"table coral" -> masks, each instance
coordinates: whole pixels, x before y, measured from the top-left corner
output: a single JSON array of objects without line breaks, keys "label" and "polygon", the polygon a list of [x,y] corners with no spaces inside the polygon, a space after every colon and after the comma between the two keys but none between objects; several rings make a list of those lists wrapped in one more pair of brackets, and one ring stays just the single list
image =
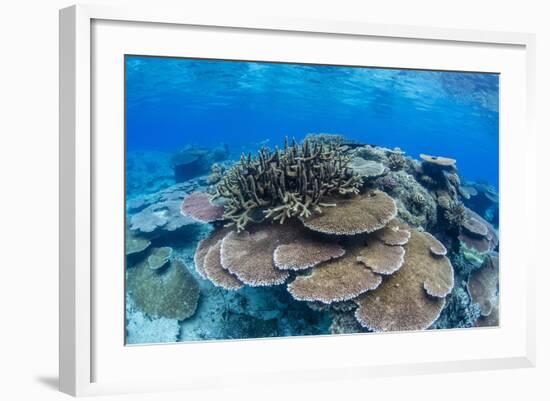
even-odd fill
[{"label": "table coral", "polygon": [[199,297],[199,287],[195,279],[180,260],[174,259],[167,268],[161,271],[150,269],[146,261],[141,263],[134,267],[127,270],[127,283],[128,289],[136,308],[153,318],[162,317],[172,319],[183,320],[192,316],[195,312]]},{"label": "table coral", "polygon": [[284,283],[289,276],[288,272],[276,268],[273,262],[273,254],[278,245],[292,243],[300,234],[302,230],[298,224],[274,224],[270,222],[259,224],[251,225],[248,231],[232,231],[223,238],[221,249],[221,263],[224,268],[235,275],[244,283],[251,286],[270,286]]},{"label": "table coral", "polygon": [[405,251],[402,246],[388,245],[374,236],[368,240],[366,245],[357,250],[357,261],[370,268],[373,272],[386,275],[395,273],[403,264]]},{"label": "table coral", "polygon": [[448,259],[444,256],[435,256],[430,249],[433,244],[432,239],[423,233],[412,229],[410,241],[404,246],[406,254],[403,266],[394,274],[390,276],[376,289],[357,298],[356,302],[359,306],[355,313],[357,319],[365,327],[375,331],[418,330],[428,328],[438,317],[445,304],[445,296],[449,294],[454,284],[453,269]]},{"label": "table coral", "polygon": [[365,266],[357,261],[357,256],[354,250],[348,250],[343,257],[320,264],[312,269],[311,274],[303,276],[298,276],[293,282],[288,285],[288,290],[295,299],[305,301],[318,301],[328,304],[353,299],[362,294],[378,287],[382,281],[381,277]]},{"label": "table coral", "polygon": [[309,217],[301,217],[302,221],[307,228],[321,233],[339,235],[355,235],[361,233],[367,233],[375,231],[383,227],[396,216],[397,212],[395,201],[384,192],[377,190],[371,190],[364,194],[348,198],[328,198],[327,201],[334,203],[336,207],[326,209],[320,214],[316,214]]},{"label": "table coral", "polygon": [[471,273],[468,279],[468,290],[472,300],[480,305],[481,315],[487,317],[492,313],[493,309],[498,303],[499,266],[499,258],[497,253],[492,254],[487,256],[481,268]]},{"label": "table coral", "polygon": [[142,252],[148,248],[151,244],[151,241],[145,238],[140,237],[136,235],[131,231],[127,229],[125,240],[125,254],[130,255]]},{"label": "table coral", "polygon": [[280,245],[276,248],[273,255],[275,266],[282,270],[304,270],[323,262],[343,256],[346,250],[336,243],[325,241],[315,240],[311,238],[299,238],[292,243]]},{"label": "table coral", "polygon": [[216,286],[229,290],[236,290],[243,287],[243,283],[235,276],[222,267],[221,262],[221,257],[220,255],[222,240],[219,240],[216,244],[210,247],[204,259],[204,272],[207,278]]},{"label": "table coral", "polygon": [[151,252],[147,259],[148,264],[149,268],[154,270],[159,269],[165,266],[169,261],[173,251],[171,247],[163,247],[159,248],[154,248]]},{"label": "table coral", "polygon": [[200,222],[207,223],[222,219],[224,212],[224,207],[221,205],[216,205],[212,203],[212,195],[202,192],[194,192],[184,198],[181,207],[182,214],[191,217],[191,218]]}]

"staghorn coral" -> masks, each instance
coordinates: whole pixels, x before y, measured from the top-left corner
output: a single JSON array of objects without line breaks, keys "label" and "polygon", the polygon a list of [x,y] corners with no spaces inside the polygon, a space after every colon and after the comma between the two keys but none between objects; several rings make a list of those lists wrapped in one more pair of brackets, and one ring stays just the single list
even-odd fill
[{"label": "staghorn coral", "polygon": [[171,319],[183,320],[192,316],[195,312],[199,297],[199,288],[197,282],[181,261],[174,259],[167,268],[161,271],[150,269],[147,262],[142,262],[135,267],[127,271],[127,283],[128,289],[136,308],[153,318],[160,317]]},{"label": "staghorn coral", "polygon": [[283,225],[267,222],[260,224],[251,225],[249,231],[240,232],[232,231],[223,238],[221,249],[221,265],[244,283],[251,286],[270,286],[284,283],[289,276],[288,272],[277,269],[273,262],[273,255],[275,250],[279,245],[291,243],[304,232],[299,224],[292,222]]},{"label": "staghorn coral", "polygon": [[168,247],[162,247],[160,248],[154,248],[151,252],[147,259],[148,264],[149,268],[154,270],[159,269],[165,266],[169,261],[172,254],[172,248]]},{"label": "staghorn coral", "polygon": [[316,240],[310,238],[302,237],[289,244],[280,245],[275,249],[273,257],[274,261],[276,267],[282,270],[304,270],[323,262],[343,256],[346,250],[336,243]]},{"label": "staghorn coral", "polygon": [[374,289],[381,284],[382,278],[357,261],[356,249],[348,249],[346,254],[341,258],[332,260],[321,264],[312,269],[311,274],[297,277],[292,283],[288,284],[287,289],[295,299],[303,301],[318,301],[327,304],[354,299],[361,294]]},{"label": "staghorn coral", "polygon": [[499,258],[498,253],[492,253],[486,257],[484,262],[481,268],[471,273],[468,279],[468,291],[473,301],[479,304],[482,316],[487,317],[492,313],[494,306],[498,307],[498,294],[499,272]]},{"label": "staghorn coral", "polygon": [[333,205],[325,200],[327,196],[357,194],[363,180],[348,167],[351,158],[337,145],[333,143],[324,144],[317,142],[305,141],[299,146],[294,139],[290,145],[286,140],[283,149],[270,150],[262,147],[256,156],[241,156],[240,162],[227,172],[222,182],[216,186],[216,196],[227,199],[224,217],[237,227],[238,231],[243,230],[250,221],[257,221],[253,215],[255,211],[260,210],[265,214],[265,218],[283,223],[286,219],[297,216],[308,217],[315,212],[319,213]]},{"label": "staghorn coral", "polygon": [[395,217],[397,213],[396,205],[394,200],[384,192],[377,190],[371,190],[366,193],[349,198],[337,198],[335,197],[327,198],[327,201],[334,203],[336,207],[325,209],[322,214],[316,214],[309,217],[301,217],[300,219],[307,228],[311,230],[327,234],[342,235],[355,235],[361,233],[369,233],[384,227],[387,223]]},{"label": "staghorn coral", "polygon": [[216,244],[210,247],[204,259],[204,272],[207,278],[215,285],[223,288],[227,290],[236,290],[243,287],[243,283],[235,276],[222,267],[220,255],[222,240],[219,240]]},{"label": "staghorn coral", "polygon": [[221,205],[214,205],[211,201],[212,196],[203,192],[194,192],[184,198],[181,207],[181,212],[182,214],[200,222],[207,223],[221,219],[224,213],[224,207]]},{"label": "staghorn coral", "polygon": [[404,264],[396,273],[389,277],[376,289],[357,298],[356,302],[359,307],[354,314],[363,327],[376,331],[415,330],[425,329],[431,325],[438,317],[445,304],[445,296],[449,294],[454,285],[453,268],[446,256],[435,256],[430,249],[433,244],[432,238],[421,232],[411,229],[411,237],[408,243],[404,246],[406,251]]}]

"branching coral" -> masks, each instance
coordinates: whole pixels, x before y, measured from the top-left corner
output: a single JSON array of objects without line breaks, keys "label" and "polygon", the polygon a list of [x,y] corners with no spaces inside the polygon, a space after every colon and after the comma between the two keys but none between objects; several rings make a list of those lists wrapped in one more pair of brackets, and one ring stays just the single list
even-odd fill
[{"label": "branching coral", "polygon": [[242,155],[240,162],[227,172],[222,182],[218,184],[216,197],[226,197],[224,219],[230,220],[229,225],[236,225],[238,230],[244,229],[249,222],[256,221],[255,212],[261,210],[266,218],[282,223],[292,217],[310,217],[314,212],[321,213],[323,209],[334,205],[323,200],[326,196],[358,194],[363,180],[347,166],[352,158],[338,145],[331,142],[327,144],[305,140],[300,146],[293,140],[291,144],[286,141],[283,149],[270,150],[262,147],[255,157]]}]

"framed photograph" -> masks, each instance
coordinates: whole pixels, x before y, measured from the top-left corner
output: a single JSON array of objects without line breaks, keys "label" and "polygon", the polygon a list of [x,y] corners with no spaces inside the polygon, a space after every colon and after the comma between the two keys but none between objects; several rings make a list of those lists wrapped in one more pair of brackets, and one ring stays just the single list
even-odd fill
[{"label": "framed photograph", "polygon": [[532,191],[536,187],[532,122],[534,77],[534,37],[528,34],[376,25],[354,22],[204,16],[147,9],[115,9],[102,6],[74,6],[60,11],[60,244],[60,388],[71,395],[195,389],[286,381],[352,377],[360,380],[375,376],[534,366],[534,246],[525,233],[532,231],[536,214]]}]

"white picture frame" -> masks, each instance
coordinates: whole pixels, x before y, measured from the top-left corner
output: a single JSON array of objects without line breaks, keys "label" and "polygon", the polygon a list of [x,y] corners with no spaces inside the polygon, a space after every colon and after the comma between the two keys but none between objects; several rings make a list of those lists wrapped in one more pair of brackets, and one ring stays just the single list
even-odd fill
[{"label": "white picture frame", "polygon": [[[535,134],[533,129],[535,36],[530,34],[370,24],[361,22],[302,20],[245,16],[238,18],[209,15],[187,15],[184,10],[167,10],[152,8],[114,8],[106,6],[79,5],[60,10],[60,390],[74,396],[145,391],[193,389],[246,384],[247,380],[264,383],[282,379],[289,381],[350,377],[357,379],[385,375],[460,371],[535,366],[534,271],[537,260],[532,244],[515,236],[514,231],[533,229],[536,213],[532,193],[516,189],[536,188],[535,165]],[[445,56],[444,46],[453,46],[453,52],[476,50],[481,54],[488,48],[504,49],[502,59],[496,57],[483,68],[499,72],[509,69],[517,98],[502,103],[501,112],[521,110],[502,135],[506,135],[501,148],[501,178],[507,181],[500,194],[503,200],[501,219],[515,229],[502,232],[501,243],[514,245],[502,253],[503,264],[519,261],[520,272],[501,269],[503,287],[513,279],[519,288],[514,289],[518,301],[514,313],[500,328],[481,331],[456,330],[433,333],[404,333],[313,338],[214,342],[192,345],[138,347],[128,350],[118,339],[105,340],[107,319],[96,294],[98,286],[105,289],[101,296],[117,305],[122,302],[123,289],[116,295],[117,280],[110,288],[102,287],[105,276],[93,273],[98,259],[106,257],[117,260],[116,252],[95,254],[94,237],[102,226],[101,219],[117,219],[116,215],[102,215],[101,180],[96,179],[104,171],[119,170],[121,160],[115,161],[120,140],[116,130],[105,129],[114,135],[96,142],[93,129],[101,123],[93,119],[103,117],[92,96],[103,96],[91,84],[96,69],[108,73],[116,70],[104,69],[97,51],[126,51],[113,36],[112,45],[106,46],[105,35],[124,36],[121,32],[133,30],[131,36],[139,35],[139,30],[157,26],[141,39],[142,50],[159,54],[170,49],[155,50],[155,40],[184,27],[215,30],[218,38],[226,32],[264,35],[266,41],[273,41],[272,58],[278,59],[275,49],[278,35],[332,38],[355,40],[367,39],[424,44],[439,47]],[[403,347],[410,342],[416,350],[428,344],[442,344],[451,337],[465,346],[480,337],[495,345],[491,350],[472,349],[461,357],[443,354],[423,359],[414,354],[392,358],[373,357],[373,361],[344,359],[338,356],[346,346],[385,343]],[[223,360],[241,359],[245,362],[270,361],[271,366],[256,366],[251,370],[244,366],[235,366],[235,371],[247,372],[248,379],[240,380],[228,373],[228,366],[220,364],[217,371],[207,371],[198,356],[208,361],[224,354]],[[193,370],[183,375],[170,375],[172,353],[182,353],[198,363]],[[156,367],[157,375],[145,371],[145,380],[129,369],[129,375],[115,374],[141,359]],[[461,65],[442,59],[438,64],[421,57],[414,64],[426,68],[460,69]],[[298,347],[311,361],[296,361],[291,369],[285,369],[285,356]],[[240,54],[237,42],[227,41],[224,45],[228,55]],[[112,127],[120,126],[119,116],[113,116]],[[322,363],[316,359],[321,350],[327,355]],[[102,373],[107,365],[113,366],[112,372]],[[388,60],[378,65],[385,65],[402,62]],[[508,344],[508,350],[501,350],[503,340]],[[113,153],[100,153],[112,148]],[[347,57],[344,49],[340,57]],[[120,322],[124,319],[120,308]]]}]

